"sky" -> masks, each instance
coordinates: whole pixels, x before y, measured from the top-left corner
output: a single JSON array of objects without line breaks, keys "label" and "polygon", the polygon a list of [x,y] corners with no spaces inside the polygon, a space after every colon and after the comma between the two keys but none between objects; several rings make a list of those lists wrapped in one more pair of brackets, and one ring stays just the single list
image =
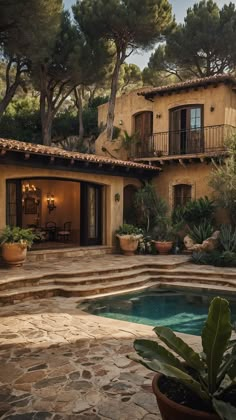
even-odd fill
[{"label": "sky", "polygon": [[[177,22],[182,22],[186,13],[187,8],[191,7],[193,4],[197,2],[197,0],[169,0],[172,5],[173,14],[175,15]],[[142,70],[147,64],[150,56],[152,52],[153,51],[143,53],[141,51],[135,54],[134,53],[128,58],[127,62],[137,64]],[[77,0],[64,0],[65,7],[69,9],[76,1]],[[219,7],[221,7],[225,4],[229,4],[231,0],[215,0]],[[236,4],[236,1],[232,1],[232,3]]]}]

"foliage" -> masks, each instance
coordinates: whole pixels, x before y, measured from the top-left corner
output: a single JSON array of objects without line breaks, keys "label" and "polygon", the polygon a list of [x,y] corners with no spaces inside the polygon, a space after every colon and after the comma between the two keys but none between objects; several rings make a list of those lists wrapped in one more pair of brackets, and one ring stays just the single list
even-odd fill
[{"label": "foliage", "polygon": [[114,63],[111,86],[111,93],[108,106],[107,125],[107,138],[111,141],[113,128],[115,102],[121,65],[123,64],[125,60],[131,53],[139,48],[144,49],[150,48],[157,41],[160,36],[160,32],[164,31],[171,21],[171,7],[167,0],[154,0],[151,2],[148,0],[109,0],[82,0],[77,2],[73,8],[74,16],[84,34],[93,39],[101,39],[112,42],[115,52],[114,57],[115,63]]},{"label": "foliage", "polygon": [[183,384],[201,398],[207,409],[210,409],[218,414],[223,420],[234,420],[236,413],[236,407],[224,401],[224,396],[229,391],[236,387],[235,379],[236,377],[236,360],[235,353],[236,349],[235,342],[230,340],[232,332],[232,328],[230,316],[230,310],[228,301],[219,297],[215,297],[212,301],[209,308],[208,317],[204,325],[202,332],[202,341],[203,353],[196,352],[170,329],[163,326],[158,326],[153,329],[157,336],[169,349],[154,341],[142,339],[136,339],[134,342],[134,347],[136,351],[141,358],[137,358],[133,356],[128,357],[153,371],[158,372]]},{"label": "foliage", "polygon": [[175,231],[172,225],[171,224],[171,220],[165,217],[162,217],[164,218],[160,219],[156,226],[154,228],[152,234],[152,238],[157,241],[170,241],[174,240],[175,236]]},{"label": "foliage", "polygon": [[152,241],[151,236],[145,235],[143,235],[139,240],[138,248],[137,250],[139,254],[156,254],[156,250],[154,246]]},{"label": "foliage", "polygon": [[0,115],[1,117],[20,86],[25,92],[27,88],[27,77],[32,69],[32,63],[43,58],[51,49],[55,39],[60,23],[60,17],[62,9],[62,0],[1,0],[0,5],[0,57],[5,69],[5,88],[4,95],[0,103]]},{"label": "foliage", "polygon": [[236,267],[236,252],[228,251],[222,251],[218,249],[210,252],[193,252],[192,257],[192,262],[196,264],[205,265],[210,265],[222,267]]},{"label": "foliage", "polygon": [[193,77],[207,77],[234,71],[236,59],[235,49],[236,29],[236,11],[235,6],[232,2],[228,5],[224,5],[221,10],[216,3],[212,0],[196,2],[190,9],[189,7],[183,23],[174,26],[173,30],[166,34],[166,45],[159,45],[157,49],[150,59],[148,66],[149,69],[164,72],[181,80]]},{"label": "foliage", "polygon": [[215,194],[215,198],[218,205],[228,210],[231,218],[232,224],[236,225],[236,135],[226,142],[229,157],[224,160],[221,164],[215,167],[211,175],[210,179],[209,184],[214,190]]},{"label": "foliage", "polygon": [[210,200],[206,195],[204,198],[202,197],[196,200],[192,200],[187,203],[185,207],[183,217],[186,223],[190,226],[199,225],[205,218],[209,223],[213,220],[215,205],[214,206],[214,201]]},{"label": "foliage", "polygon": [[23,229],[19,227],[14,227],[6,226],[1,233],[0,242],[1,244],[10,243],[16,243],[27,244],[28,247],[31,247],[34,240],[37,239],[37,235],[30,229]]},{"label": "foliage", "polygon": [[167,206],[166,202],[162,198],[158,196],[154,187],[154,186],[147,182],[144,187],[138,190],[135,195],[135,206],[137,210],[138,214],[138,218],[141,226],[144,228],[147,233],[153,230],[154,227],[159,223],[162,218],[166,216],[167,210]]},{"label": "foliage", "polygon": [[224,251],[231,252],[236,252],[236,228],[234,228],[230,225],[222,225],[220,230],[220,234],[219,238],[220,244]]},{"label": "foliage", "polygon": [[133,235],[133,236],[137,235],[141,235],[143,234],[143,230],[140,228],[136,226],[129,224],[123,224],[123,225],[119,227],[120,228],[116,230],[116,234],[119,235]]},{"label": "foliage", "polygon": [[133,64],[123,63],[120,70],[119,81],[119,91],[122,93],[126,93],[133,89],[137,88],[142,86],[142,73],[140,69],[136,64]]},{"label": "foliage", "polygon": [[214,229],[212,225],[206,220],[203,221],[203,222],[198,225],[193,226],[191,230],[190,228],[189,235],[194,242],[198,244],[202,244],[202,242],[212,236]]}]

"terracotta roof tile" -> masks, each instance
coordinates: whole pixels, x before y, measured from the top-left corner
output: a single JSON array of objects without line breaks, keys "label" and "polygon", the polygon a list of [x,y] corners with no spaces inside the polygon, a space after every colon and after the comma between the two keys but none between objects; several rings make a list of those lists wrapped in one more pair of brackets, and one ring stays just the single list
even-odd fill
[{"label": "terracotta roof tile", "polygon": [[187,88],[191,88],[205,86],[211,84],[222,82],[223,83],[232,83],[235,87],[236,85],[236,80],[233,76],[225,74],[221,75],[220,75],[208,77],[189,80],[182,82],[177,83],[164,86],[157,87],[152,89],[147,89],[142,91],[138,93],[138,95],[145,96],[147,99],[159,94],[172,91],[176,91],[181,90]]},{"label": "terracotta roof tile", "polygon": [[122,160],[114,159],[108,157],[91,154],[88,154],[70,151],[65,150],[57,147],[47,146],[32,143],[28,143],[20,141],[0,138],[0,150],[6,150],[20,152],[30,153],[45,156],[47,155],[62,158],[72,159],[80,161],[84,161],[96,163],[100,163],[117,166],[135,168],[140,169],[160,171],[158,167],[145,164],[142,164],[131,161],[126,161]]}]

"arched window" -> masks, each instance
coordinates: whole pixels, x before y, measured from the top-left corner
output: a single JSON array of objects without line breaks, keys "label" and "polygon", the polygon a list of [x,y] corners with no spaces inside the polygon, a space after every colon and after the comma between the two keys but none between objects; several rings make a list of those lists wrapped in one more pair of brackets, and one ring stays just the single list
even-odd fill
[{"label": "arched window", "polygon": [[192,196],[192,186],[187,184],[178,184],[173,187],[174,189],[174,208],[176,208],[178,206],[185,206],[187,202],[191,200]]}]

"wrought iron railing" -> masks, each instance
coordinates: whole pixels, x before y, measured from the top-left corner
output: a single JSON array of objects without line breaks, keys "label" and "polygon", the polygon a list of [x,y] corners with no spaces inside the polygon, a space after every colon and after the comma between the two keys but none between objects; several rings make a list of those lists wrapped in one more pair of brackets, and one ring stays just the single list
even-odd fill
[{"label": "wrought iron railing", "polygon": [[147,136],[142,139],[137,143],[132,146],[132,151],[131,153],[133,158],[157,157],[179,155],[206,153],[226,150],[225,141],[234,134],[236,134],[236,127],[228,125],[215,125],[213,126],[207,126],[194,129],[188,129],[154,133],[153,135]]}]

